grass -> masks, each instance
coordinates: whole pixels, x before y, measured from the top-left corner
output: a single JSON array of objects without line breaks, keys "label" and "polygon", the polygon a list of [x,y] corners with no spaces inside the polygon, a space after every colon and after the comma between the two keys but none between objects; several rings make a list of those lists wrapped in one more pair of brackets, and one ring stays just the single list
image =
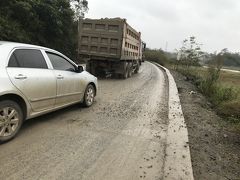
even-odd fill
[{"label": "grass", "polygon": [[237,88],[240,88],[240,73],[236,73],[224,71],[222,71],[220,75],[219,81],[223,84],[227,86],[233,86]]},{"label": "grass", "polygon": [[196,85],[201,93],[208,97],[208,98],[213,105],[217,112],[219,114],[225,117],[229,122],[236,123],[240,126],[240,73],[236,73],[232,72],[224,71],[217,72],[217,70],[200,67],[190,67],[187,71],[184,66],[180,66],[176,69],[184,75]]},{"label": "grass", "polygon": [[236,67],[230,66],[231,67],[227,66],[223,66],[224,69],[227,69],[240,71],[240,67]]}]

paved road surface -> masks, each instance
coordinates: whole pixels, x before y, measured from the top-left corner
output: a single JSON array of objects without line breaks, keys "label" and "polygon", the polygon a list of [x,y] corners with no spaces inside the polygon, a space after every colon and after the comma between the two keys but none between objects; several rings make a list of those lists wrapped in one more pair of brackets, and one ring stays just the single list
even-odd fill
[{"label": "paved road surface", "polygon": [[69,179],[98,179],[102,180],[113,179],[159,179],[163,178],[163,172],[165,155],[168,107],[168,87],[164,73],[155,66],[147,62],[142,65],[139,73],[127,80],[111,79],[99,80],[99,92],[95,104],[90,108],[83,108],[77,105],[40,117],[27,121],[18,136],[10,142],[0,145],[0,179],[60,179],[64,180]]}]

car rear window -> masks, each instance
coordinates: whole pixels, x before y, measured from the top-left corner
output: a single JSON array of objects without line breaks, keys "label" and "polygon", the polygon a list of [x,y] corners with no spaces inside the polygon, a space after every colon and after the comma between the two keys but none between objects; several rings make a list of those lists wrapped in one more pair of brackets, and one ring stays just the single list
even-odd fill
[{"label": "car rear window", "polygon": [[52,64],[54,69],[58,70],[71,71],[75,71],[75,68],[73,64],[72,64],[64,58],[56,54],[50,52],[46,52]]},{"label": "car rear window", "polygon": [[11,67],[19,67],[19,64],[14,54],[12,54],[10,58],[8,66]]},{"label": "car rear window", "polygon": [[45,60],[40,50],[30,49],[16,49],[12,54],[9,60],[8,67],[14,67],[31,68],[35,68],[46,69],[48,68]]}]

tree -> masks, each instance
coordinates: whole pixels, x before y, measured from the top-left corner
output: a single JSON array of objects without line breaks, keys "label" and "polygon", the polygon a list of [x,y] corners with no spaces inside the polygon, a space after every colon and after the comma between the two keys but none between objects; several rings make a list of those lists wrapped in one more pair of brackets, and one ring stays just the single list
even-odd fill
[{"label": "tree", "polygon": [[83,18],[85,14],[88,10],[88,1],[86,0],[70,0],[71,4],[72,4],[73,8],[75,14],[74,19],[78,21],[80,19],[78,18]]},{"label": "tree", "polygon": [[[12,0],[6,1],[0,1],[0,40],[9,41],[13,41],[33,44],[40,45],[52,48],[62,52],[71,58],[75,58],[77,54],[76,50],[77,48],[77,26],[77,22],[73,19],[76,15],[71,5],[71,0]],[[77,10],[80,15],[84,8],[87,7],[87,0],[82,1],[81,8]]]},{"label": "tree", "polygon": [[188,69],[191,66],[195,65],[199,65],[199,61],[203,54],[204,54],[201,50],[201,44],[199,44],[194,36],[192,36],[188,38],[190,39],[185,39],[183,42],[182,46],[178,51],[178,59],[179,63],[186,65]]},{"label": "tree", "polygon": [[221,66],[226,66],[230,67],[239,68],[240,66],[240,55],[239,53],[235,53],[231,52],[227,49],[226,48],[224,49],[219,53],[211,54],[211,57],[213,57],[206,62],[208,64],[210,64],[208,65],[219,63],[216,60],[217,56],[221,56]]},{"label": "tree", "polygon": [[[75,21],[77,21],[77,39],[79,39],[79,31],[80,31],[79,27],[80,19],[83,19],[85,14],[88,10],[88,2],[85,0],[70,0],[71,3],[73,7],[74,13],[75,14],[74,17]],[[76,44],[77,52],[77,59],[79,59],[79,41],[77,41],[77,46]]]},{"label": "tree", "polygon": [[207,81],[212,85],[217,82],[220,76],[222,65],[223,67],[224,56],[227,52],[228,50],[225,48],[226,49],[222,49],[221,52],[217,53],[215,51],[215,55],[211,58],[213,59],[209,62],[208,74],[207,79]]}]

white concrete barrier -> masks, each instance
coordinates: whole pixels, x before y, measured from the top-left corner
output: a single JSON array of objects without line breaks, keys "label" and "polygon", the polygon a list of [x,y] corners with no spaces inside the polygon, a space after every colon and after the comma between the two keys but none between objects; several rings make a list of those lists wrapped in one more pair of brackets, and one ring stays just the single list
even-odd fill
[{"label": "white concrete barrier", "polygon": [[164,172],[164,179],[179,180],[194,180],[193,175],[191,159],[189,144],[187,127],[185,122],[182,110],[180,101],[177,87],[174,79],[169,70],[162,66],[156,63],[154,64],[163,69],[166,73],[168,78],[169,84],[169,103],[168,101],[169,110],[168,114],[169,122],[167,136],[166,157],[165,161]]}]

